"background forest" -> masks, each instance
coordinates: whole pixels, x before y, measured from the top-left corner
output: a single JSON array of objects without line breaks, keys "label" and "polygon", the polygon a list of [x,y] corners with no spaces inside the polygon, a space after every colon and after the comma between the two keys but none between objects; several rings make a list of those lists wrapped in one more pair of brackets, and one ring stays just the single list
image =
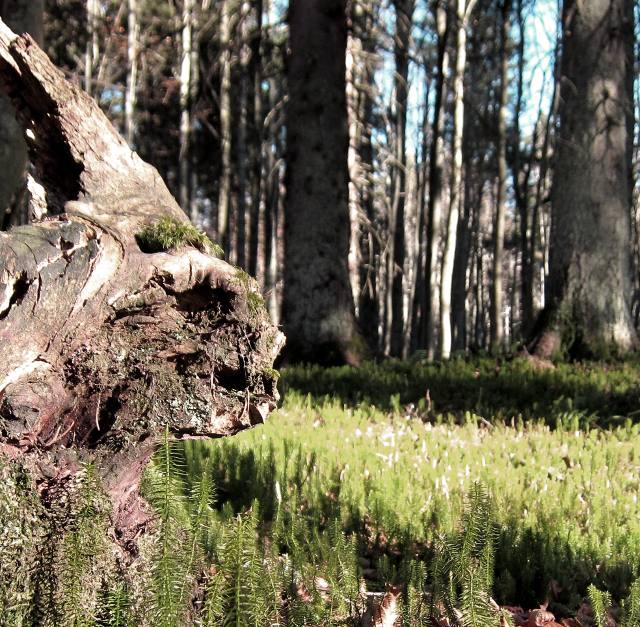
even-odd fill
[{"label": "background forest", "polygon": [[[158,169],[190,219],[221,246],[226,259],[258,278],[268,311],[288,337],[279,389],[284,403],[265,425],[228,439],[171,443],[169,431],[145,474],[143,492],[155,515],[127,569],[103,540],[111,530],[108,500],[90,464],[77,473],[65,497],[44,507],[27,472],[0,456],[0,625],[364,625],[636,627],[640,624],[640,382],[637,353],[640,306],[638,5],[631,0],[290,0],[0,0],[0,16],[17,31],[28,29],[70,80],[93,96],[133,149]],[[4,230],[27,221],[26,154],[9,104],[1,101],[0,118],[0,218]]]},{"label": "background forest", "polygon": [[[475,0],[449,3],[416,1],[332,3],[328,15],[314,15],[304,3],[287,17],[287,6],[270,1],[49,1],[4,2],[3,16],[37,24],[43,16],[45,48],[65,73],[95,97],[135,150],[157,167],[193,221],[224,246],[226,258],[259,278],[273,319],[284,323],[290,349],[308,360],[348,361],[364,351],[355,336],[354,315],[369,355],[408,356],[419,350],[444,358],[456,351],[503,351],[531,338],[536,315],[554,299],[550,285],[563,270],[550,268],[552,179],[557,170],[569,197],[555,194],[559,224],[579,222],[601,242],[599,266],[611,270],[582,285],[619,284],[621,306],[637,325],[638,257],[637,194],[630,185],[638,166],[637,126],[633,124],[635,51],[632,2],[593,2],[620,14],[617,49],[603,56],[593,33],[570,43],[585,52],[580,69],[567,57],[562,75],[562,8],[547,0]],[[618,83],[627,92],[612,115],[630,134],[620,148],[624,165],[616,184],[627,196],[618,216],[600,220],[625,231],[619,236],[581,214],[569,194],[599,180],[576,162],[576,154],[559,152],[560,112],[586,130],[589,123],[567,95],[573,74],[609,78],[610,68],[622,68]],[[16,141],[5,137],[0,205],[10,209],[17,178]],[[578,248],[596,250],[588,237],[559,228],[555,249],[568,249],[567,241],[578,240]],[[4,213],[4,226],[24,219],[18,209]],[[338,338],[342,346],[336,355],[317,347]],[[613,264],[602,250],[629,249]],[[305,57],[319,60],[313,75],[303,69]],[[320,330],[333,316],[344,330]],[[308,35],[315,31],[334,34],[326,40]],[[597,301],[587,286],[585,301]],[[566,3],[565,21],[574,3]],[[565,175],[577,170],[582,179]]]}]

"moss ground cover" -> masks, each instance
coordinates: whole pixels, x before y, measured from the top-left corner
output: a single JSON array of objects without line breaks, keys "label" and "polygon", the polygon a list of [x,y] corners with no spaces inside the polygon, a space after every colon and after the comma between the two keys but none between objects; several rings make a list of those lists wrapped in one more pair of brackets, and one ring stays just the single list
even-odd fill
[{"label": "moss ground cover", "polygon": [[397,363],[353,369],[299,368],[283,372],[284,405],[263,427],[219,442],[185,444],[185,455],[195,476],[203,459],[209,459],[220,502],[240,513],[255,499],[259,500],[264,521],[270,521],[279,507],[319,528],[337,518],[346,532],[354,532],[360,541],[360,553],[398,571],[406,551],[428,562],[436,534],[451,530],[460,518],[464,495],[476,480],[490,489],[499,533],[496,549],[494,594],[499,601],[534,606],[546,599],[561,607],[577,607],[591,582],[622,596],[640,571],[640,439],[637,364],[584,364],[537,372],[525,362],[496,363],[488,360],[437,365]]},{"label": "moss ground cover", "polygon": [[[532,609],[545,602],[556,617],[577,616],[583,626],[610,624],[609,603],[613,602],[618,627],[637,627],[640,614],[640,434],[637,363],[565,365],[539,372],[520,361],[458,360],[444,365],[393,362],[354,369],[295,368],[282,371],[284,403],[266,424],[232,438],[210,441],[165,442],[145,474],[144,493],[157,514],[133,565],[123,570],[99,541],[109,517],[90,467],[70,494],[72,519],[59,524],[55,509],[44,513],[29,477],[4,460],[0,464],[0,623],[13,625],[166,626],[221,624],[315,626],[368,624],[364,618],[382,596],[407,625],[469,625],[476,627],[510,623],[488,599]],[[514,624],[531,624],[533,614],[515,614]]]}]

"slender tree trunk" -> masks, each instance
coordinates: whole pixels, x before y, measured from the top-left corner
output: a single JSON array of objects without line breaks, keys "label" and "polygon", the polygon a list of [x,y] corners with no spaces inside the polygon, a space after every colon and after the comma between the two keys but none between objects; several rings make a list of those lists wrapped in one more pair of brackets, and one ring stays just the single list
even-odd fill
[{"label": "slender tree trunk", "polygon": [[364,68],[362,49],[362,43],[355,30],[355,12],[352,6],[350,19],[354,26],[347,39],[346,60],[346,94],[348,118],[349,138],[348,160],[349,188],[350,242],[348,260],[350,283],[355,303],[359,304],[360,276],[360,269],[362,265],[360,242],[360,233],[367,227],[363,223],[364,208],[361,203],[363,197],[360,191],[366,183],[366,175],[361,162],[361,148],[363,131],[360,90]]},{"label": "slender tree trunk", "polygon": [[440,223],[442,215],[442,178],[444,147],[443,127],[446,108],[446,79],[449,69],[449,55],[447,43],[449,26],[445,0],[435,0],[435,11],[438,39],[438,68],[433,116],[429,171],[429,189],[426,258],[426,292],[429,306],[425,309],[424,328],[424,344],[429,358],[433,360],[436,350],[436,338],[435,327],[438,314],[436,284],[436,276],[438,261],[438,251],[440,236]]},{"label": "slender tree trunk", "polygon": [[[134,145],[135,125],[135,117],[137,86],[138,62],[139,36],[139,28],[137,0],[128,0],[128,42],[127,51],[128,67],[125,100],[125,138],[130,146]],[[183,203],[182,207],[188,207],[188,205]]]},{"label": "slender tree trunk", "polygon": [[180,81],[180,115],[179,138],[179,191],[180,205],[186,209],[190,208],[190,185],[191,181],[190,160],[191,114],[191,106],[192,48],[194,12],[194,0],[183,0],[182,17],[181,58]]},{"label": "slender tree trunk", "polygon": [[246,228],[247,224],[246,215],[246,203],[248,186],[249,164],[249,153],[247,146],[249,115],[250,81],[249,67],[250,59],[250,49],[248,44],[249,34],[249,3],[243,3],[241,7],[240,23],[239,28],[240,34],[239,65],[239,88],[237,98],[237,145],[235,151],[235,169],[237,184],[236,223],[236,251],[235,264],[242,268],[246,268]]},{"label": "slender tree trunk", "polygon": [[393,245],[392,247],[389,279],[391,295],[390,354],[394,356],[403,356],[404,300],[403,283],[405,256],[405,219],[407,167],[406,146],[406,134],[407,112],[409,57],[414,0],[394,0],[395,12],[395,42],[394,46],[395,68],[394,104],[395,112],[395,132],[393,180],[393,204],[391,220]]},{"label": "slender tree trunk", "polygon": [[637,338],[630,313],[631,281],[630,237],[631,165],[633,118],[634,13],[632,0],[593,0],[589,3],[565,0],[563,11],[562,75],[560,105],[560,131],[552,190],[552,221],[550,251],[550,271],[546,307],[540,319],[539,331],[531,347],[539,356],[550,357],[559,352],[600,357],[628,352],[637,346]]},{"label": "slender tree trunk", "polygon": [[[424,345],[424,321],[428,305],[427,298],[425,269],[426,259],[426,239],[425,235],[427,218],[426,211],[426,184],[428,172],[428,151],[430,82],[428,78],[425,82],[424,99],[423,104],[424,108],[421,133],[421,145],[420,164],[417,168],[418,222],[418,246],[415,277],[415,283],[412,313],[410,348],[411,354]],[[425,58],[425,70],[427,67],[427,63]]]},{"label": "slender tree trunk", "polygon": [[86,92],[90,95],[93,95],[93,71],[99,54],[97,22],[99,11],[99,0],[87,0],[86,4],[87,24],[87,40],[85,48],[84,73],[84,84]]},{"label": "slender tree trunk", "polygon": [[347,260],[349,248],[348,175],[347,161],[348,147],[347,113],[345,92],[346,14],[345,0],[292,0],[289,13],[290,37],[290,55],[288,65],[289,100],[287,110],[287,194],[285,204],[285,258],[283,304],[283,322],[288,334],[288,354],[291,359],[328,363],[356,363],[363,349],[356,325],[353,299],[349,283]]},{"label": "slender tree trunk", "polygon": [[[457,243],[454,263],[452,289],[452,350],[457,351],[464,351],[467,347],[467,310],[467,274],[471,243],[470,220],[471,220],[473,199],[472,195],[473,181],[467,169],[463,185],[464,193],[460,201],[464,209],[462,217],[458,225]],[[463,151],[464,162],[468,164],[469,160]]]},{"label": "slender tree trunk", "polygon": [[[280,220],[281,180],[281,164],[283,152],[281,126],[279,120],[279,111],[282,98],[282,81],[277,80],[276,76],[271,76],[268,80],[268,91],[266,97],[268,110],[265,120],[265,137],[273,138],[272,142],[265,141],[262,147],[264,154],[264,181],[263,185],[264,207],[264,290],[267,307],[273,321],[277,324],[280,318],[280,312],[278,294],[278,227]],[[270,16],[269,0],[265,2],[265,15]],[[267,47],[273,55],[275,50],[270,41],[266,41]],[[270,33],[268,25],[264,33]],[[275,58],[271,58],[271,63],[275,62]]]},{"label": "slender tree trunk", "polygon": [[232,25],[231,0],[221,0],[220,29],[220,82],[219,93],[220,121],[221,171],[219,188],[217,218],[217,239],[228,257],[230,250],[230,238],[228,233],[232,172],[232,155],[231,150],[232,142],[231,95],[231,39]]},{"label": "slender tree trunk", "polygon": [[[9,226],[26,222],[27,217],[21,209],[18,197],[23,186],[23,177],[27,161],[27,153],[22,131],[16,122],[14,112],[8,100],[4,95],[0,95],[0,170],[3,174],[0,178],[0,227],[6,230]],[[43,29],[43,0],[0,0],[0,17],[18,33],[28,32],[38,42],[42,43]]]},{"label": "slender tree trunk", "polygon": [[493,237],[493,258],[491,292],[490,341],[491,352],[496,355],[504,349],[503,294],[504,290],[503,279],[503,257],[506,210],[507,172],[507,116],[509,80],[508,76],[509,56],[508,44],[510,35],[510,22],[511,0],[503,0],[500,47],[500,66],[501,70],[498,118],[498,134],[497,149],[498,172],[496,206]]},{"label": "slender tree trunk", "polygon": [[[516,4],[519,38],[517,51],[518,59],[516,102],[514,116],[514,129],[512,169],[512,177],[519,218],[520,252],[521,265],[520,280],[520,286],[521,336],[527,338],[533,322],[534,312],[532,274],[531,270],[533,261],[531,254],[530,240],[533,236],[529,212],[529,181],[535,154],[537,149],[538,127],[536,122],[531,143],[529,163],[525,175],[521,172],[522,163],[520,145],[520,120],[524,90],[525,48],[525,17],[523,11],[522,0],[517,0]],[[523,175],[525,180],[520,180]]]},{"label": "slender tree trunk", "polygon": [[263,115],[263,98],[262,91],[263,71],[262,48],[263,12],[263,0],[254,0],[254,7],[256,23],[251,42],[250,74],[253,93],[253,115],[250,121],[250,130],[251,138],[250,145],[252,170],[251,175],[249,244],[248,273],[252,276],[256,276],[258,269],[258,258],[260,235],[260,221],[262,205],[262,177]]},{"label": "slender tree trunk", "polygon": [[457,18],[456,29],[456,62],[454,78],[454,115],[452,153],[453,159],[451,177],[450,200],[449,214],[447,224],[447,234],[443,256],[440,292],[440,330],[439,357],[446,360],[450,357],[452,340],[451,323],[451,309],[452,279],[456,248],[460,203],[463,158],[462,151],[462,142],[464,126],[464,78],[466,63],[466,29],[468,17],[474,6],[476,0],[457,0],[456,13]]},{"label": "slender tree trunk", "polygon": [[361,14],[354,13],[354,31],[361,41],[362,68],[359,80],[362,86],[358,91],[358,115],[360,127],[358,149],[360,178],[357,190],[360,215],[359,250],[359,283],[358,302],[359,326],[372,356],[380,352],[379,335],[380,311],[378,304],[379,289],[378,274],[381,253],[380,236],[375,212],[373,175],[374,167],[374,153],[372,139],[374,101],[371,90],[375,70],[372,61],[375,54],[375,38],[372,33],[376,19],[374,5],[369,3]]}]

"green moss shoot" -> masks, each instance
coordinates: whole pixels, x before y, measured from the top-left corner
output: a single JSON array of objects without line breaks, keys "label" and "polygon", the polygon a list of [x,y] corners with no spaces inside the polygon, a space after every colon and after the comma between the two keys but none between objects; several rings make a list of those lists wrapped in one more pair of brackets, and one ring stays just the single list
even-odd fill
[{"label": "green moss shoot", "polygon": [[145,227],[135,236],[141,250],[146,253],[153,253],[180,249],[186,246],[192,246],[205,253],[221,257],[224,253],[220,246],[212,242],[208,236],[189,223],[184,223],[169,217],[163,217],[156,223]]}]

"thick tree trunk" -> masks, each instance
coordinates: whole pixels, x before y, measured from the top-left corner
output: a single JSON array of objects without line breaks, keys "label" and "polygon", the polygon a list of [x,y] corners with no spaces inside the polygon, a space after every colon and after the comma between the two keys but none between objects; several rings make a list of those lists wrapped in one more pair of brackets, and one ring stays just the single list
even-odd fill
[{"label": "thick tree trunk", "polygon": [[[22,130],[16,122],[12,107],[5,96],[0,95],[0,167],[2,174],[0,178],[0,229],[26,222],[26,216],[19,209],[16,196],[24,183],[24,174],[27,161],[27,152]],[[43,0],[0,0],[0,17],[18,33],[28,32],[37,41],[41,43],[43,34]]]},{"label": "thick tree trunk", "polygon": [[634,56],[633,0],[593,0],[588,3],[565,0],[563,14],[562,75],[560,105],[560,132],[552,192],[552,219],[549,288],[546,308],[542,315],[533,348],[540,357],[548,357],[560,351],[576,355],[601,356],[626,353],[638,344],[630,313],[632,283],[630,251],[631,154],[633,131],[632,91]]},{"label": "thick tree trunk", "polygon": [[290,359],[329,363],[357,362],[363,348],[356,326],[354,304],[350,286],[347,261],[349,248],[348,173],[347,165],[348,137],[345,85],[346,23],[345,0],[293,0],[289,13],[291,55],[288,64],[289,101],[287,111],[287,195],[285,205],[285,251],[283,321],[289,340]]},{"label": "thick tree trunk", "polygon": [[33,467],[44,498],[89,460],[94,463],[114,504],[114,524],[120,541],[126,545],[143,522],[144,507],[136,491],[142,470],[167,425],[174,437],[207,437],[229,435],[264,420],[277,398],[272,365],[284,338],[269,321],[254,281],[224,262],[186,243],[180,250],[151,252],[140,233],[162,217],[174,225],[188,226],[188,221],[155,170],[134,154],[90,98],[68,83],[29,36],[17,37],[0,21],[0,79],[26,132],[30,157],[45,190],[49,215],[41,221],[0,235],[0,451]]}]

